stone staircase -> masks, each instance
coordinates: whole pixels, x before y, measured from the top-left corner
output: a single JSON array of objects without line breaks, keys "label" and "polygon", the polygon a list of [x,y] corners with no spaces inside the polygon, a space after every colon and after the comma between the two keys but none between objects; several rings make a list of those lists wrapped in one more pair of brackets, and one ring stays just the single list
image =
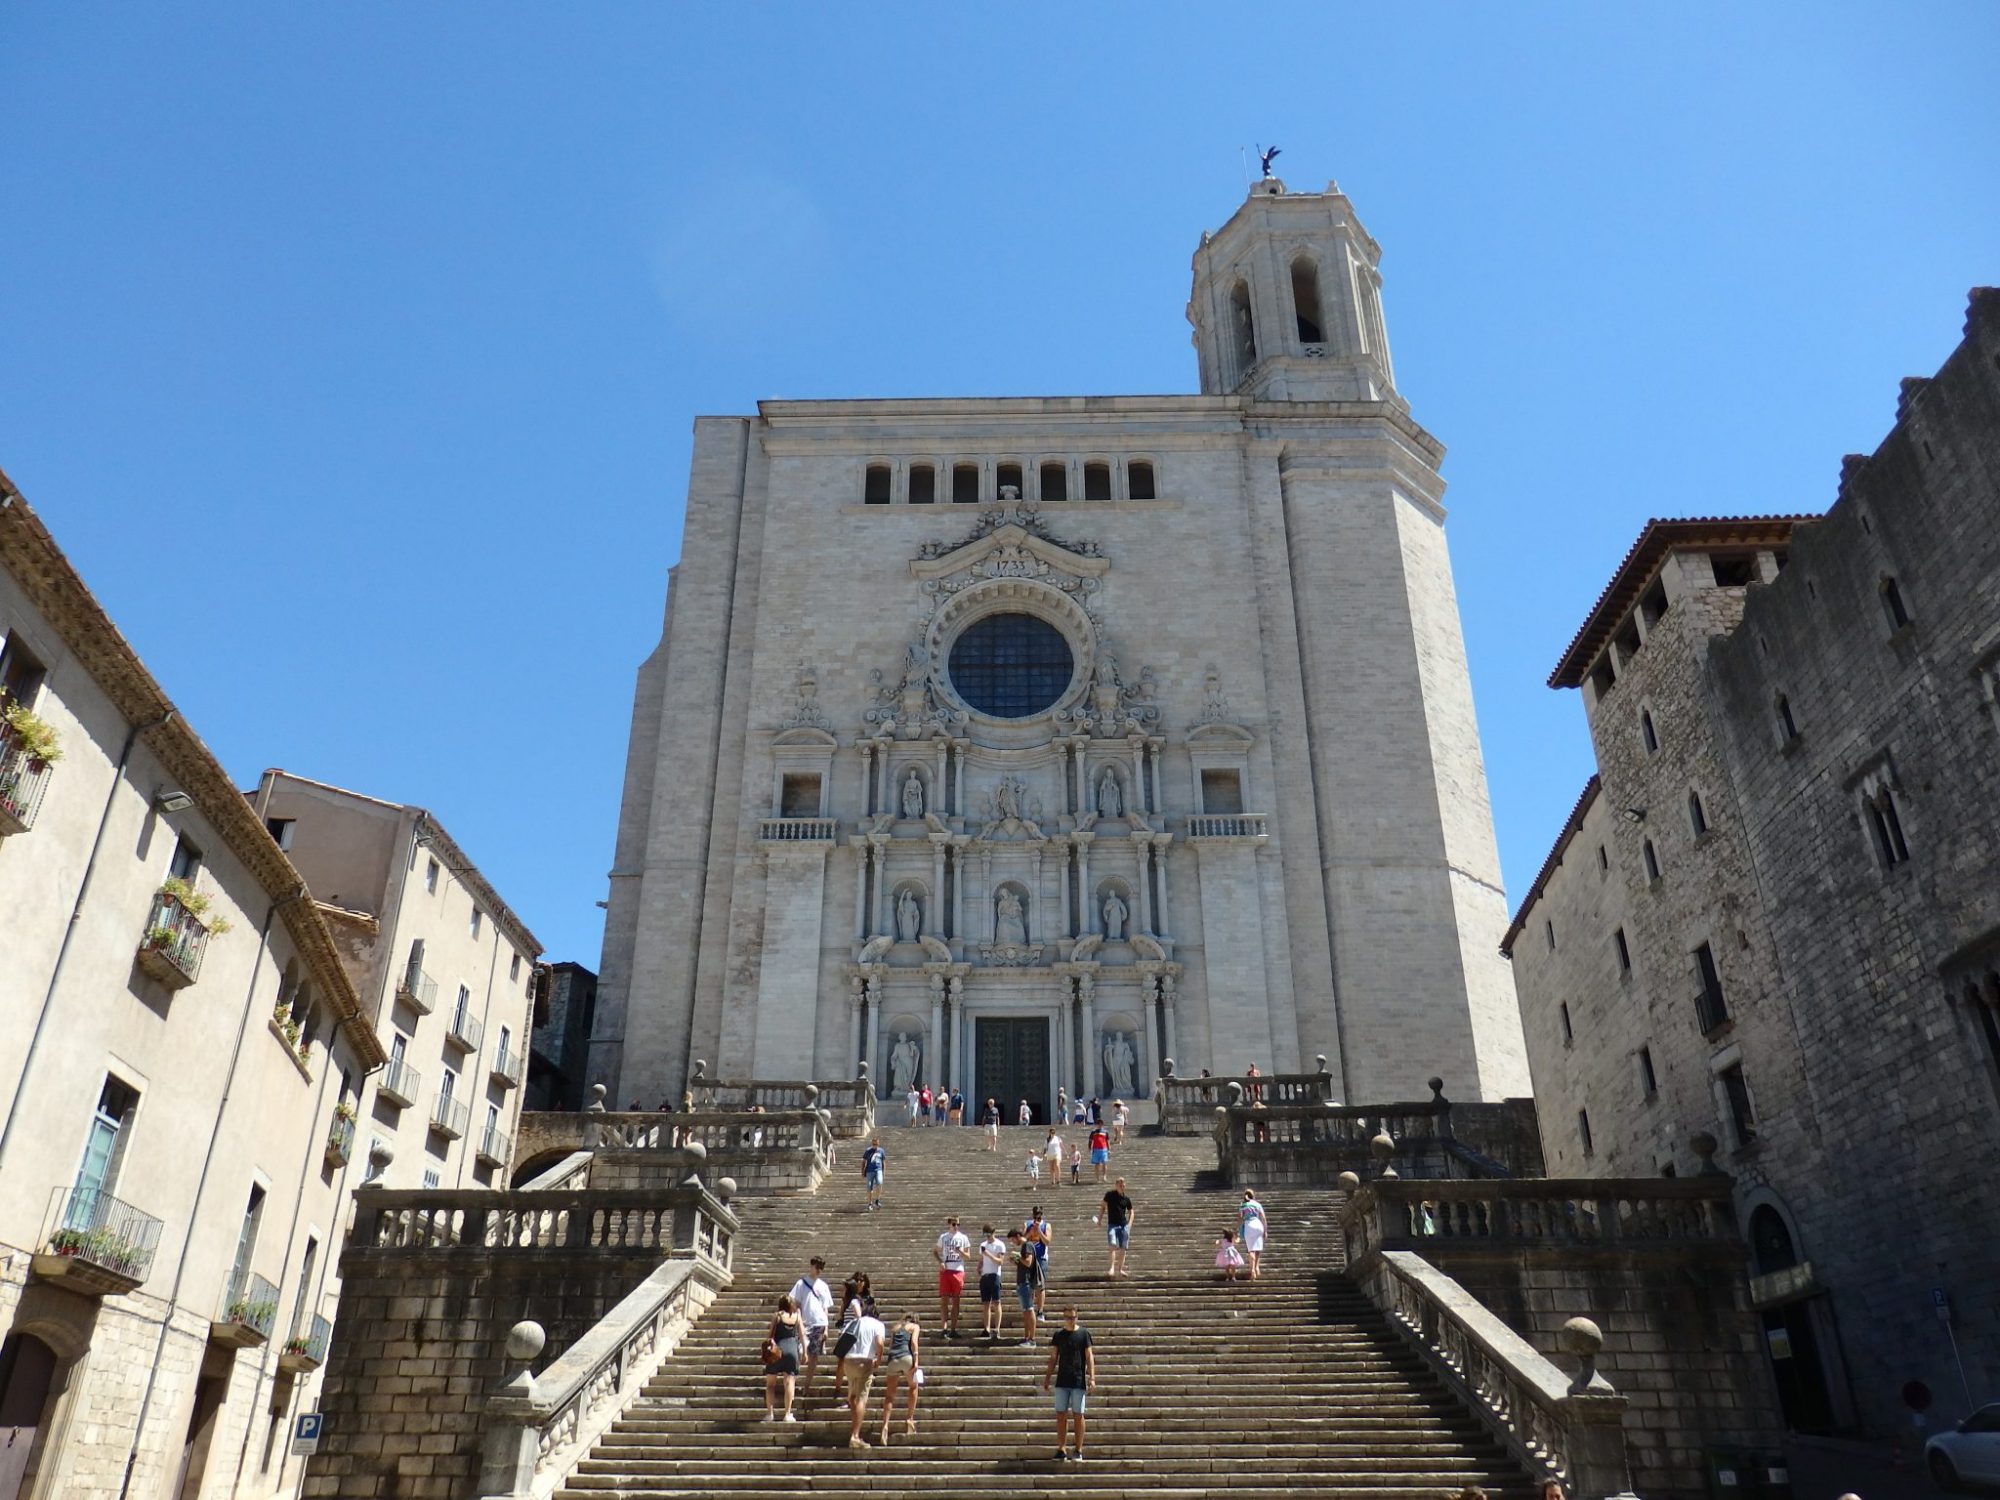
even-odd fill
[{"label": "stone staircase", "polygon": [[[889,1162],[886,1206],[863,1211],[857,1142],[844,1142],[838,1167],[814,1197],[742,1199],[734,1281],[558,1494],[564,1497],[810,1496],[838,1492],[924,1497],[1001,1496],[1024,1490],[1166,1500],[1205,1495],[1437,1500],[1479,1483],[1498,1500],[1530,1497],[1534,1484],[1339,1271],[1338,1195],[1306,1191],[1267,1195],[1273,1234],[1262,1280],[1224,1285],[1213,1267],[1213,1240],[1236,1221],[1238,1194],[1219,1187],[1209,1140],[1153,1137],[1129,1140],[1112,1158],[1137,1206],[1130,1279],[1107,1280],[1104,1232],[1090,1224],[1102,1187],[1027,1187],[1023,1163],[1040,1130],[1004,1129],[999,1153],[986,1153],[981,1130],[939,1127],[883,1131]],[[797,1425],[765,1424],[758,1350],[775,1302],[815,1252],[827,1258],[829,1284],[866,1269],[884,1315],[913,1309],[922,1320],[925,1383],[914,1437],[891,1424],[891,1446],[851,1451],[826,1364]],[[939,1336],[932,1245],[950,1211],[976,1244],[982,1224],[1019,1225],[1039,1202],[1055,1229],[1048,1300],[1051,1327],[1071,1301],[1096,1340],[1098,1384],[1091,1400],[1086,1463],[1055,1462],[1052,1414],[1039,1386],[1048,1348],[1022,1349],[1010,1275],[1002,1341],[982,1339],[975,1259],[957,1341]],[[877,1378],[866,1436],[875,1440],[883,1380]]]}]

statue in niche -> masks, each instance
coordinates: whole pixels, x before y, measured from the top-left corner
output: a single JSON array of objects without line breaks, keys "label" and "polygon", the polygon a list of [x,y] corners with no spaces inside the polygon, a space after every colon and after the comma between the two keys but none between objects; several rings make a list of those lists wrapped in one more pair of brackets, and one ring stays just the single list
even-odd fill
[{"label": "statue in niche", "polygon": [[921,929],[921,905],[911,890],[905,889],[898,895],[895,906],[897,932],[899,940],[912,943],[918,939]]},{"label": "statue in niche", "polygon": [[907,1033],[898,1032],[889,1056],[889,1068],[892,1095],[900,1096],[912,1089],[919,1074],[921,1050],[918,1042]]},{"label": "statue in niche", "polygon": [[1104,935],[1107,941],[1122,941],[1126,935],[1126,926],[1130,910],[1114,888],[1107,893],[1103,906]]},{"label": "statue in niche", "polygon": [[1000,946],[1025,947],[1028,941],[1022,902],[1012,888],[1003,888],[998,896],[995,932],[995,943]]},{"label": "statue in niche", "polygon": [[1122,681],[1115,655],[1108,649],[1101,649],[1098,653],[1094,664],[1093,675],[1093,685],[1099,690],[1116,689],[1122,686]]},{"label": "statue in niche", "polygon": [[1100,816],[1106,818],[1120,818],[1123,814],[1122,790],[1115,772],[1108,768],[1103,773],[1098,784],[1098,811]]},{"label": "statue in niche", "polygon": [[905,666],[900,685],[904,691],[912,691],[924,687],[929,667],[929,655],[922,642],[911,642],[906,648]]},{"label": "statue in niche", "polygon": [[1112,1094],[1117,1098],[1129,1098],[1136,1092],[1135,1083],[1136,1055],[1130,1039],[1122,1032],[1108,1032],[1105,1038],[1102,1055]]},{"label": "statue in niche", "polygon": [[924,790],[921,778],[915,770],[911,770],[904,781],[901,794],[901,805],[903,817],[910,820],[922,818],[924,811]]},{"label": "statue in niche", "polygon": [[1023,787],[1016,777],[1008,776],[1001,780],[994,797],[994,805],[1001,818],[1018,820],[1023,817],[1022,806]]}]

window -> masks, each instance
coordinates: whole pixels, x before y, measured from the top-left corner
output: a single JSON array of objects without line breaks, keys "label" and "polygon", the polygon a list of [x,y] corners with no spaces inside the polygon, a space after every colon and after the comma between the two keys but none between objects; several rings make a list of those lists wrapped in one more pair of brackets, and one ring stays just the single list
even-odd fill
[{"label": "window", "polygon": [[1573,1029],[1570,1010],[1566,1002],[1559,1004],[1559,1017],[1564,1044],[1569,1046],[1573,1041]]},{"label": "window", "polygon": [[114,1076],[107,1074],[89,1125],[83,1156],[78,1169],[70,1214],[73,1224],[99,1212],[98,1195],[110,1193],[116,1187],[131,1118],[137,1107],[138,1092]]},{"label": "window", "polygon": [[908,504],[933,504],[936,500],[936,470],[931,464],[915,464],[910,467],[908,479]]},{"label": "window", "polygon": [[1711,557],[1711,563],[1717,585],[1721,587],[1745,587],[1756,580],[1756,563],[1754,554],[1746,555]]},{"label": "window", "polygon": [[1789,743],[1799,738],[1799,732],[1787,694],[1779,693],[1775,701],[1775,707],[1780,733],[1781,742]]},{"label": "window", "polygon": [[1697,839],[1707,834],[1709,827],[1703,802],[1698,792],[1690,790],[1687,801],[1687,806],[1690,828]]},{"label": "window", "polygon": [[202,851],[183,833],[177,837],[169,868],[169,875],[181,880],[191,887],[195,884],[202,863]]},{"label": "window", "polygon": [[522,963],[521,955],[517,952],[511,954],[509,968],[509,982],[515,982],[519,980]]},{"label": "window", "polygon": [[1640,717],[1640,726],[1643,745],[1649,755],[1658,752],[1659,742],[1654,722],[1649,710],[1642,709]]},{"label": "window", "polygon": [[1872,836],[1877,856],[1883,868],[1890,869],[1909,861],[1910,853],[1902,826],[1894,791],[1886,782],[1879,782],[1863,790],[1864,816]]},{"label": "window", "polygon": [[780,816],[787,818],[816,818],[820,815],[822,779],[817,773],[785,773],[782,778]]},{"label": "window", "polygon": [[1704,1033],[1711,1033],[1729,1020],[1729,1012],[1711,944],[1704,942],[1693,952],[1700,988],[1697,1000],[1697,1011],[1700,1028]]},{"label": "window", "polygon": [[1662,579],[1656,579],[1640,600],[1639,614],[1648,632],[1664,617],[1668,609],[1668,599]]},{"label": "window", "polygon": [[1750,1144],[1755,1138],[1755,1118],[1741,1063],[1733,1063],[1719,1070],[1717,1077],[1726,1105],[1736,1144],[1739,1149]]},{"label": "window", "polygon": [[977,711],[1002,719],[1030,718],[1053,707],[1067,690],[1074,672],[1074,659],[1067,640],[1054,626],[1035,616],[1012,612],[986,616],[964,630],[950,648],[948,663],[952,685],[963,700]]},{"label": "window", "polygon": [[1044,502],[1063,502],[1067,500],[1067,468],[1062,462],[1044,462],[1039,469],[1039,483],[1040,499]]},{"label": "window", "polygon": [[476,939],[481,935],[483,917],[481,912],[476,905],[471,910],[468,922],[468,930],[469,936]]},{"label": "window", "polygon": [[1652,842],[1649,838],[1642,843],[1642,855],[1646,876],[1649,882],[1657,882],[1661,877],[1660,866],[1655,848]]},{"label": "window", "polygon": [[1325,342],[1324,325],[1321,310],[1317,269],[1309,257],[1301,256],[1291,265],[1291,282],[1298,337],[1302,344],[1318,344]]},{"label": "window", "polygon": [[864,484],[864,504],[885,505],[890,504],[892,489],[892,475],[890,467],[885,464],[869,464],[866,470]]},{"label": "window", "polygon": [[1587,1109],[1579,1109],[1577,1116],[1579,1137],[1584,1155],[1588,1156],[1594,1154],[1594,1143]]},{"label": "window", "polygon": [[1598,844],[1597,849],[1597,858],[1601,873],[1608,872],[1608,852],[1605,844]]},{"label": "window", "polygon": [[434,858],[430,858],[427,863],[425,878],[425,886],[427,893],[435,894],[438,888],[440,869],[439,862]]},{"label": "window", "polygon": [[1149,461],[1134,461],[1127,466],[1128,498],[1135,500],[1151,500],[1157,497],[1156,481],[1154,467]]},{"label": "window", "polygon": [[1239,381],[1248,375],[1257,358],[1255,327],[1249,290],[1246,282],[1238,281],[1231,292],[1230,310],[1237,377]]},{"label": "window", "polygon": [[398,1068],[405,1062],[408,1040],[406,1035],[398,1031],[393,1033],[390,1055],[390,1063],[392,1068]]},{"label": "window", "polygon": [[295,820],[275,817],[265,819],[266,829],[281,851],[289,852],[292,846],[292,838]]},{"label": "window", "polygon": [[1552,921],[1545,919],[1545,932],[1546,944],[1549,951],[1553,952],[1556,947],[1556,941]]},{"label": "window", "polygon": [[1201,774],[1202,811],[1206,814],[1234,815],[1244,812],[1240,772],[1229,769],[1204,769]]},{"label": "window", "polygon": [[1658,1090],[1657,1075],[1649,1046],[1642,1046],[1636,1054],[1643,1099],[1650,1100],[1656,1097]]},{"label": "window", "polygon": [[239,1231],[239,1238],[233,1262],[229,1285],[232,1301],[236,1297],[250,1268],[261,1224],[261,1217],[266,1195],[261,1185],[252,1184],[245,1212]]},{"label": "window", "polygon": [[447,1102],[454,1098],[458,1075],[452,1070],[448,1068],[442,1070],[442,1075],[439,1091],[440,1099]]},{"label": "window", "polygon": [[468,986],[461,984],[458,989],[451,1025],[451,1031],[464,1035],[463,1028],[469,1014],[470,991]]},{"label": "window", "polygon": [[1025,497],[1025,491],[1022,466],[1017,463],[1000,463],[996,470],[996,494],[998,498],[1005,499],[1007,490],[1012,488],[1015,500]]},{"label": "window", "polygon": [[423,1186],[426,1190],[439,1188],[441,1181],[440,1173],[435,1169],[426,1169],[423,1174]]},{"label": "window", "polygon": [[1591,682],[1596,696],[1601,700],[1617,682],[1617,669],[1608,650],[1594,665],[1591,672]]},{"label": "window", "polygon": [[1880,581],[1879,587],[1882,607],[1893,632],[1898,631],[1909,624],[1911,618],[1897,581],[1893,576],[1885,574]]},{"label": "window", "polygon": [[980,477],[977,465],[961,463],[953,466],[951,495],[953,504],[978,504],[980,497]]},{"label": "window", "polygon": [[293,1329],[299,1333],[309,1333],[310,1307],[312,1295],[312,1280],[316,1264],[318,1245],[317,1238],[309,1234],[302,1259],[294,1302]]},{"label": "window", "polygon": [[1084,500],[1089,501],[1110,501],[1113,497],[1110,465],[1105,462],[1087,462],[1084,467]]},{"label": "window", "polygon": [[1996,1099],[2000,1099],[2000,973],[1989,967],[1981,980],[1967,982],[1964,991],[1964,999],[1971,1016],[1973,1029],[1983,1050],[1984,1070],[1996,1092]]},{"label": "window", "polygon": [[504,1061],[510,1058],[511,1031],[509,1027],[503,1025],[499,1031],[496,1056],[499,1060]]},{"label": "window", "polygon": [[43,664],[11,633],[0,646],[0,698],[32,708],[46,674]]},{"label": "window", "polygon": [[1614,930],[1613,941],[1620,976],[1630,975],[1632,965],[1627,938],[1622,928]]},{"label": "window", "polygon": [[485,1131],[482,1143],[490,1148],[494,1143],[500,1127],[500,1112],[497,1106],[490,1103],[486,1106]]}]

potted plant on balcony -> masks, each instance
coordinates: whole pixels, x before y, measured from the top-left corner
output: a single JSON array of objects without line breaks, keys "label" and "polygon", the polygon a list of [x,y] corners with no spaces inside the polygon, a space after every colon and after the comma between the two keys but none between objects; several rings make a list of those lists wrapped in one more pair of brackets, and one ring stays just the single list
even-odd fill
[{"label": "potted plant on balcony", "polygon": [[207,894],[198,890],[179,877],[170,876],[161,885],[158,893],[172,898],[212,936],[224,935],[232,928],[226,916],[208,916],[213,901]]},{"label": "potted plant on balcony", "polygon": [[290,1004],[281,1000],[275,1007],[272,1018],[273,1025],[281,1032],[288,1045],[296,1051],[302,1047],[302,1034],[299,1022],[294,1018]]},{"label": "potted plant on balcony", "polygon": [[268,1300],[251,1300],[247,1297],[238,1297],[231,1300],[227,1309],[226,1320],[231,1323],[241,1324],[252,1329],[263,1329],[275,1317],[276,1303]]},{"label": "potted plant on balcony", "polygon": [[9,735],[27,758],[29,771],[39,774],[49,765],[59,760],[62,754],[59,737],[53,726],[22,703],[9,701],[0,714]]},{"label": "potted plant on balcony", "polygon": [[121,1275],[137,1276],[138,1250],[110,1226],[91,1229],[65,1227],[57,1230],[51,1238],[50,1251],[58,1256],[81,1260]]}]

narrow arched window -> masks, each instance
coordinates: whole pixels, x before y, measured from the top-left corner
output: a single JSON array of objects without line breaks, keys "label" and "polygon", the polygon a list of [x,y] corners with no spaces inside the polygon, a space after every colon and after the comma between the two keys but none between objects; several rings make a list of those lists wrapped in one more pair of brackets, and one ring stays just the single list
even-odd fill
[{"label": "narrow arched window", "polygon": [[1014,492],[1013,498],[1017,500],[1026,498],[1022,467],[1019,463],[1000,463],[996,470],[996,499],[1003,500],[1007,499],[1006,491],[1011,488]]},{"label": "narrow arched window", "polygon": [[1044,502],[1063,502],[1067,500],[1067,468],[1062,462],[1045,462],[1039,468],[1039,499]]},{"label": "narrow arched window", "polygon": [[977,504],[979,500],[979,471],[977,465],[961,463],[954,466],[952,473],[952,502],[962,504]]},{"label": "narrow arched window", "polygon": [[908,487],[908,504],[933,504],[936,499],[936,472],[934,466],[927,464],[917,464],[910,467]]},{"label": "narrow arched window", "polygon": [[1319,290],[1319,280],[1316,266],[1309,257],[1301,256],[1291,265],[1291,281],[1298,336],[1302,344],[1323,344],[1325,337]]},{"label": "narrow arched window", "polygon": [[1107,501],[1112,499],[1111,466],[1104,462],[1089,462],[1084,467],[1084,500],[1089,501]]},{"label": "narrow arched window", "polygon": [[1911,618],[1897,581],[1893,576],[1883,575],[1880,584],[1880,592],[1884,611],[1893,631],[1898,630],[1909,624]]},{"label": "narrow arched window", "polygon": [[891,502],[891,470],[887,464],[872,464],[867,467],[864,488],[864,503],[886,505]]},{"label": "narrow arched window", "polygon": [[1157,497],[1155,474],[1153,464],[1145,461],[1134,461],[1128,465],[1128,497],[1134,500],[1151,500]]},{"label": "narrow arched window", "polygon": [[1246,376],[1257,357],[1254,321],[1249,290],[1245,282],[1238,281],[1231,294],[1230,305],[1233,345],[1236,357],[1239,378]]}]

